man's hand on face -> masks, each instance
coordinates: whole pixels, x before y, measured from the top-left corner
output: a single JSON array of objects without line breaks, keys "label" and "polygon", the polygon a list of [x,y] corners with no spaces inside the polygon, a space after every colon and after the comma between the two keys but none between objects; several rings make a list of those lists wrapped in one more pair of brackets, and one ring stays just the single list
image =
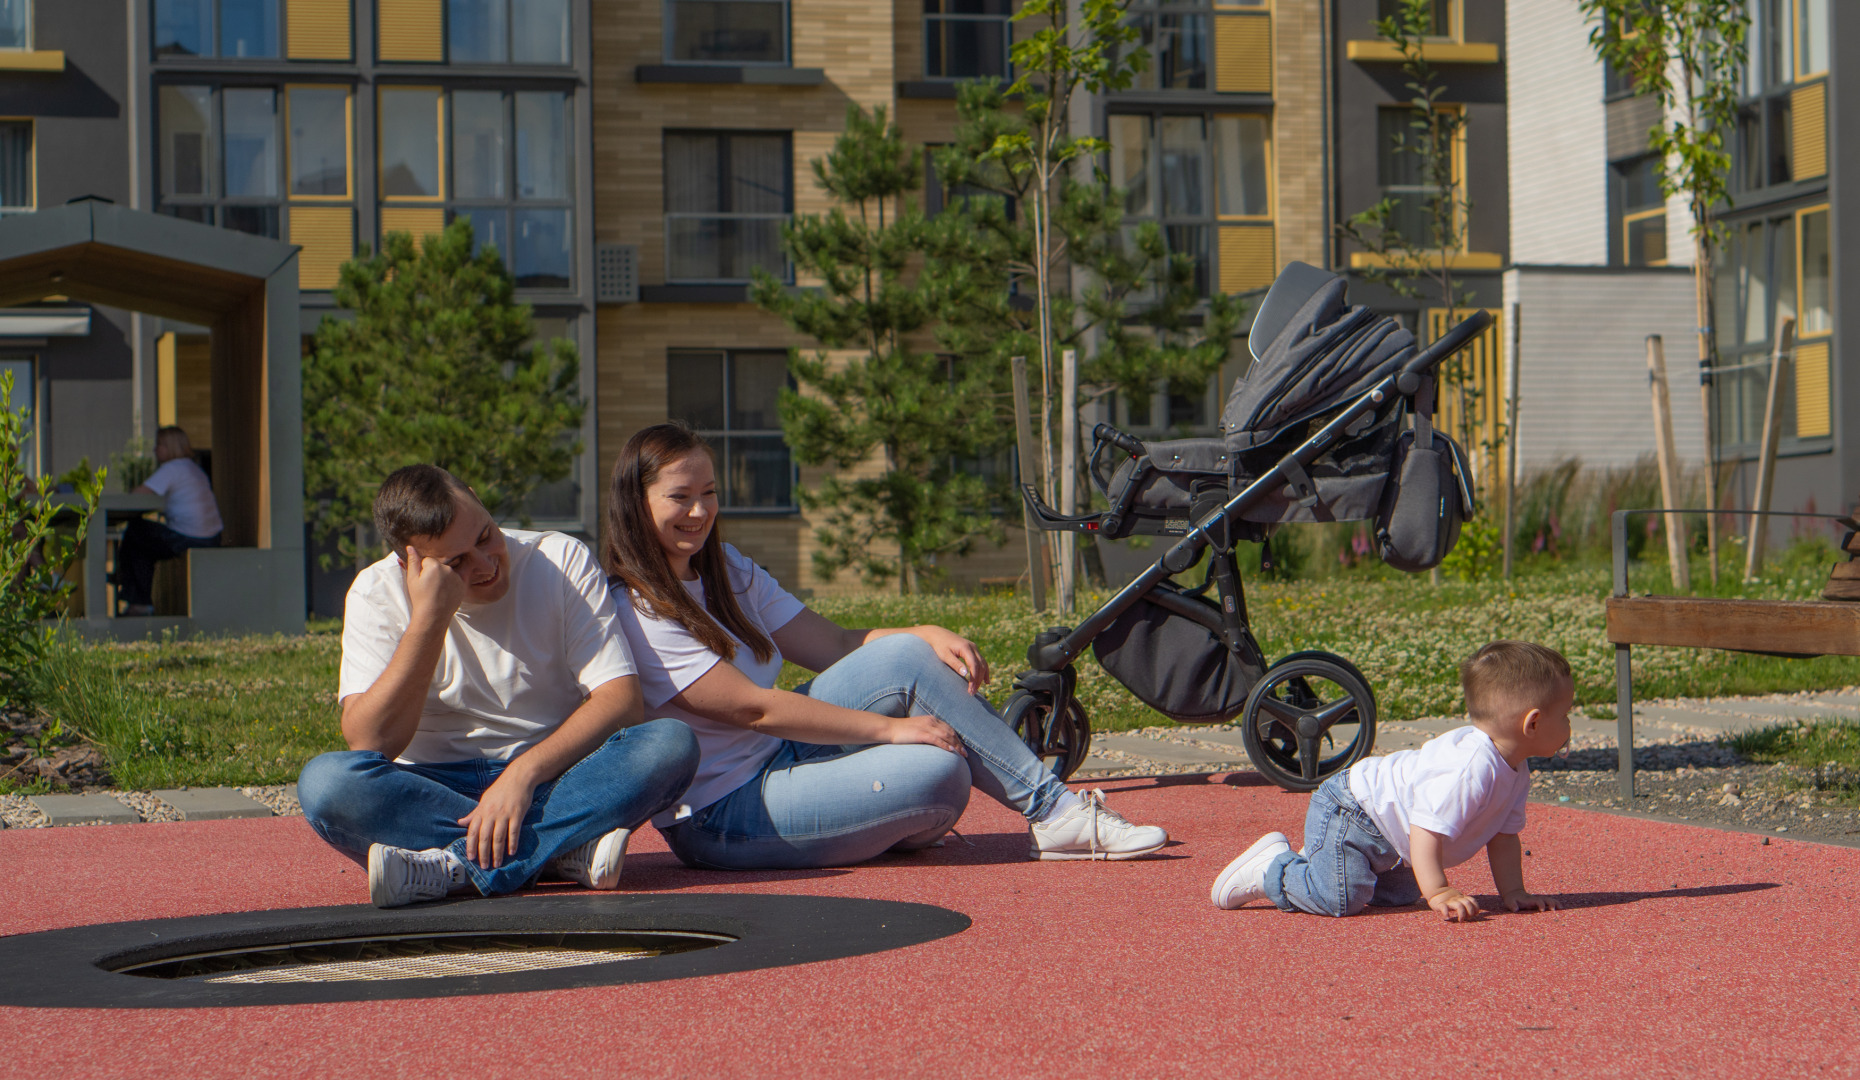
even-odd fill
[{"label": "man's hand on face", "polygon": [[402,562],[414,621],[430,625],[441,624],[451,619],[466,598],[467,584],[451,567],[437,559],[422,556],[410,544],[402,558]]},{"label": "man's hand on face", "polygon": [[467,828],[466,857],[484,869],[495,869],[516,852],[519,843],[520,827],[532,801],[534,787],[506,771],[483,794],[476,808],[457,823]]}]

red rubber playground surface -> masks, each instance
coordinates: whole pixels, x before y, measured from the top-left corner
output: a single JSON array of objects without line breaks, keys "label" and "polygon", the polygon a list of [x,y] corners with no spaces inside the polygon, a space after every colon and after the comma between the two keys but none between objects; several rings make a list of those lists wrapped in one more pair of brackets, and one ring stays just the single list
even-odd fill
[{"label": "red rubber playground surface", "polygon": [[[0,1009],[0,1076],[404,1076],[1214,1076],[1860,1076],[1860,850],[1534,805],[1525,838],[1527,882],[1569,902],[1561,913],[1495,914],[1471,925],[1447,925],[1422,908],[1337,920],[1279,913],[1267,904],[1224,913],[1207,902],[1210,880],[1241,847],[1273,827],[1298,839],[1305,801],[1246,775],[1119,781],[1106,788],[1129,817],[1166,826],[1178,842],[1161,858],[1129,863],[1030,863],[1018,818],[978,798],[947,847],[842,871],[731,875],[684,870],[649,828],[635,842],[622,885],[635,891],[817,894],[927,902],[971,916],[969,931],[910,948],[806,965],[676,981],[496,996],[207,1010]],[[365,876],[318,841],[300,818],[0,832],[0,935],[104,922],[366,902]],[[1454,881],[1494,903],[1483,859],[1457,870]]]}]

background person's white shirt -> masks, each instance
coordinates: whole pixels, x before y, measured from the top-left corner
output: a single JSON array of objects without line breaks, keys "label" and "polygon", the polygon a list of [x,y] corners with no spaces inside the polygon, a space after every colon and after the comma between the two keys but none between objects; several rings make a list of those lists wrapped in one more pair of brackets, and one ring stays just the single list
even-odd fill
[{"label": "background person's white shirt", "polygon": [[[619,619],[637,661],[645,705],[653,715],[681,718],[697,735],[701,756],[696,775],[678,807],[663,812],[652,820],[662,828],[727,796],[760,772],[784,740],[685,711],[669,702],[723,660],[675,620],[654,618],[637,610],[631,592],[618,583],[614,586]],[[738,605],[752,623],[771,636],[805,609],[803,603],[781,588],[774,578],[727,543],[723,548],[730,577],[736,588]],[[767,662],[759,662],[749,647],[738,641],[734,665],[757,686],[773,688],[784,664],[778,648]],[[702,581],[681,582],[703,608],[706,601]]]},{"label": "background person's white shirt", "polygon": [[1349,785],[1352,794],[1404,860],[1411,862],[1409,827],[1414,824],[1447,838],[1442,851],[1443,868],[1455,866],[1473,857],[1499,833],[1518,833],[1524,829],[1530,780],[1529,766],[1513,769],[1486,733],[1471,725],[1442,734],[1418,748],[1365,759],[1349,769]]},{"label": "background person's white shirt", "polygon": [[170,459],[158,467],[143,484],[152,492],[164,498],[163,514],[169,527],[186,536],[203,539],[220,534],[223,530],[223,523],[212,491],[210,479],[191,457]]},{"label": "background person's white shirt", "polygon": [[[404,763],[426,764],[489,758],[507,760],[546,738],[601,684],[636,672],[632,656],[618,627],[605,576],[584,544],[564,534],[504,530],[509,560],[509,586],[504,596],[491,604],[464,604],[450,623],[415,736],[397,760]],[[384,672],[410,621],[410,601],[401,564],[392,554],[361,571],[348,593],[345,608],[338,700],[367,690]]]}]

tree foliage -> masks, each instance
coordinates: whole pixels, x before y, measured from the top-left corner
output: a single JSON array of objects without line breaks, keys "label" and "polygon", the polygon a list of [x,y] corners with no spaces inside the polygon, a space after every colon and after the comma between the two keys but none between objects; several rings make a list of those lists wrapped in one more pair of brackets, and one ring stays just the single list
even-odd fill
[{"label": "tree foliage", "polygon": [[381,251],[344,264],[334,298],[354,319],[327,318],[320,324],[303,370],[306,514],[319,538],[335,541],[344,559],[360,557],[355,534],[370,523],[372,500],[381,481],[396,468],[415,463],[438,464],[471,486],[496,518],[527,520],[525,502],[538,485],[566,478],[581,447],[575,438],[585,409],[578,392],[579,355],[572,342],[557,339],[531,347],[534,325],[530,306],[515,301],[513,279],[493,245],[474,255],[470,222],[462,217],[420,245],[406,233],[388,233]]},{"label": "tree foliage", "polygon": [[[82,466],[59,478],[30,475],[24,461],[32,431],[29,410],[12,408],[13,375],[0,372],[0,707],[18,707],[29,694],[31,669],[37,664],[52,633],[43,622],[61,616],[76,584],[68,574],[76,566],[79,544],[104,488],[105,471]],[[58,500],[44,496],[68,485],[73,498]]]}]

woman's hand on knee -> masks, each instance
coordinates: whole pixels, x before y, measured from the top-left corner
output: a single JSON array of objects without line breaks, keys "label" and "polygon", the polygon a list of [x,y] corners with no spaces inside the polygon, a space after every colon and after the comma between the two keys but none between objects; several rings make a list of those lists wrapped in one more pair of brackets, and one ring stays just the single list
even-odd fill
[{"label": "woman's hand on knee", "polygon": [[930,745],[966,757],[966,750],[959,737],[949,725],[934,716],[925,715],[891,719],[887,732],[891,745],[916,744]]},{"label": "woman's hand on knee", "polygon": [[929,644],[940,659],[966,681],[970,694],[979,693],[989,680],[989,667],[978,646],[970,640],[943,627],[932,625],[913,627],[909,632]]}]

